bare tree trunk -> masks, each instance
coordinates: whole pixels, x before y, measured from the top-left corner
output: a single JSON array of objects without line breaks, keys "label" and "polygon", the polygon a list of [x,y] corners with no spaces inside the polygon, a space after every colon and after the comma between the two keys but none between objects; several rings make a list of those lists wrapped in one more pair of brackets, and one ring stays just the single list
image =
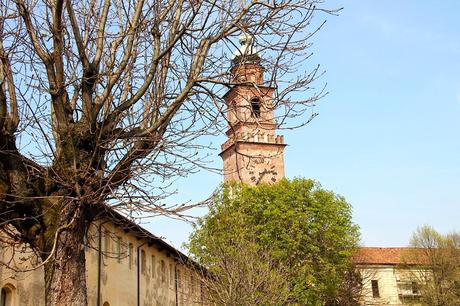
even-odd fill
[{"label": "bare tree trunk", "polygon": [[84,242],[85,224],[78,208],[76,212],[73,206],[78,205],[82,207],[82,203],[69,203],[67,209],[67,216],[71,215],[71,222],[67,224],[65,223],[68,218],[62,214],[59,221],[58,232],[58,237],[56,242],[53,260],[45,265],[45,306],[87,306],[87,295]]},{"label": "bare tree trunk", "polygon": [[[85,268],[84,235],[94,216],[88,212],[95,207],[114,209],[125,215],[138,211],[143,217],[161,214],[188,220],[186,210],[203,203],[181,203],[169,206],[157,205],[175,192],[174,180],[201,169],[208,169],[213,147],[198,140],[201,136],[214,135],[227,129],[226,113],[232,109],[222,97],[223,92],[239,84],[244,86],[255,85],[249,80],[233,80],[227,64],[233,63],[234,44],[240,34],[254,36],[254,47],[264,51],[265,74],[271,76],[263,86],[276,88],[276,96],[270,109],[281,108],[277,120],[280,127],[286,127],[286,119],[302,115],[325,93],[321,89],[311,95],[289,95],[312,88],[309,84],[317,79],[319,66],[311,71],[300,71],[298,64],[309,58],[307,39],[320,29],[310,29],[313,12],[337,13],[320,7],[319,0],[250,1],[155,1],[135,0],[113,1],[16,0],[1,2],[0,39],[0,232],[8,236],[8,242],[0,241],[0,247],[30,246],[45,261],[46,305],[87,305]],[[0,264],[16,269],[9,260],[1,260]],[[275,77],[288,75],[278,84]]]}]

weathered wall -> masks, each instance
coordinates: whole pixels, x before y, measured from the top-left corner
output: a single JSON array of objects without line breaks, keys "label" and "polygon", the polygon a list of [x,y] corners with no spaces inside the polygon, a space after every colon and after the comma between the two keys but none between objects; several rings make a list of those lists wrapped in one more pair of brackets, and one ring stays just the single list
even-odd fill
[{"label": "weathered wall", "polygon": [[[386,305],[392,306],[401,305],[406,305],[399,294],[403,293],[409,296],[411,289],[405,285],[410,282],[410,276],[418,271],[409,271],[398,269],[396,265],[367,265],[359,267],[363,280],[362,305],[371,305],[375,306]],[[375,299],[373,296],[371,281],[373,280],[377,280],[379,289],[380,297]],[[411,300],[412,303],[415,300]]]},{"label": "weathered wall", "polygon": [[[8,292],[9,297],[8,298],[11,306],[26,306],[31,305],[36,306],[40,306],[44,305],[44,291],[43,268],[40,268],[31,272],[16,272],[13,270],[8,269],[4,266],[0,264],[0,288],[5,288]],[[32,267],[31,253],[24,248],[18,248],[14,249],[2,247],[0,250],[0,262],[6,263],[16,269],[28,269]]]},{"label": "weathered wall", "polygon": [[[88,233],[88,246],[86,250],[88,298],[88,306],[138,306],[138,285],[139,287],[140,305],[144,306],[151,305],[196,305],[201,304],[201,287],[199,274],[180,262],[159,245],[150,242],[146,239],[139,238],[138,233],[131,231],[126,231],[106,221],[101,227],[97,224],[91,227]],[[44,291],[43,268],[31,272],[17,273],[0,266],[0,288],[6,287],[11,291],[13,299],[11,306],[44,306]],[[31,266],[30,260],[25,262],[20,260],[26,253],[17,253],[11,257],[11,250],[3,248],[0,256],[3,261],[13,258],[11,262],[21,268]],[[100,287],[100,300],[98,305],[98,283]],[[99,242],[100,243],[103,256],[99,256]],[[97,269],[100,262],[100,275]],[[98,236],[101,230],[103,236]],[[178,286],[176,295],[176,281]]]},{"label": "weathered wall", "polygon": [[235,180],[254,185],[260,183],[273,183],[280,180],[285,176],[284,169],[284,156],[283,154],[284,148],[283,144],[255,142],[244,142],[232,146],[222,153],[222,157],[224,164],[224,181],[228,181]]}]

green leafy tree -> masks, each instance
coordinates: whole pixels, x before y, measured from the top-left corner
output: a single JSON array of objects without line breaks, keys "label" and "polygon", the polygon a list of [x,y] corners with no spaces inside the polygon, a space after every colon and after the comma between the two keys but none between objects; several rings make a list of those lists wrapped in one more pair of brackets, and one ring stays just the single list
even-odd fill
[{"label": "green leafy tree", "polygon": [[[341,303],[340,298],[347,295],[342,292],[351,267],[350,257],[359,239],[358,227],[351,222],[351,207],[344,198],[330,191],[323,189],[319,183],[308,179],[295,179],[290,181],[285,179],[273,185],[261,185],[253,187],[238,183],[225,184],[218,192],[208,215],[200,221],[191,237],[188,245],[190,252],[198,262],[208,268],[214,278],[207,287],[208,295],[214,303],[223,303],[227,305],[251,305],[251,299],[246,302],[245,292],[261,296],[272,296],[277,294],[282,297],[278,300],[270,299],[258,303],[266,305],[296,304],[307,305],[337,305]],[[251,291],[244,287],[253,282],[262,281],[263,285]],[[222,291],[227,291],[226,301],[222,301]],[[256,266],[260,269],[247,270],[246,266]],[[248,282],[234,282],[234,278],[244,279]],[[212,299],[219,295],[218,301]],[[228,269],[232,265],[237,269]],[[227,292],[239,292],[233,295]],[[252,255],[260,253],[259,257]]]},{"label": "green leafy tree", "polygon": [[[208,166],[209,148],[201,137],[219,134],[227,128],[224,119],[230,109],[222,97],[229,87],[248,84],[248,80],[235,80],[231,73],[232,58],[239,35],[252,35],[251,46],[263,52],[266,81],[263,86],[276,88],[273,105],[279,112],[278,122],[286,128],[287,119],[303,115],[324,93],[321,89],[314,92],[312,82],[322,74],[318,65],[310,71],[305,63],[310,57],[311,37],[323,26],[314,16],[339,12],[325,8],[321,0],[237,0],[149,0],[0,0],[0,236],[0,249],[31,249],[38,259],[34,268],[44,267],[45,306],[87,306],[85,236],[89,227],[100,216],[99,212],[114,209],[125,215],[143,218],[148,215],[168,215],[177,218],[187,218],[186,209],[195,206],[191,204],[164,206],[158,204],[174,191],[172,181]],[[14,271],[20,269],[11,258],[0,259],[0,265]],[[248,54],[241,54],[240,63],[244,63]]]}]

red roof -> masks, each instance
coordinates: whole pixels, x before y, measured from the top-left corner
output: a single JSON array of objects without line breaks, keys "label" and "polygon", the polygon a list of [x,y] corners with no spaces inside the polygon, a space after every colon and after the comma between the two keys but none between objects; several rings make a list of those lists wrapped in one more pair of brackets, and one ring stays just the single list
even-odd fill
[{"label": "red roof", "polygon": [[362,247],[357,250],[353,257],[354,264],[378,264],[387,265],[410,264],[418,264],[422,263],[419,255],[416,261],[413,256],[409,256],[410,252],[418,249],[402,247],[404,248],[391,248],[369,247]]}]

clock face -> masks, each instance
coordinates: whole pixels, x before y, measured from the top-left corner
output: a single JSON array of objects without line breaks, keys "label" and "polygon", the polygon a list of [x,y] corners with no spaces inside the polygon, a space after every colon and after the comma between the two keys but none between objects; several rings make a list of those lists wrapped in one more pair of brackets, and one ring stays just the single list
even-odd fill
[{"label": "clock face", "polygon": [[249,172],[251,182],[257,184],[261,183],[265,178],[265,181],[274,183],[277,179],[278,172],[276,171],[276,167],[272,163],[272,158],[256,157],[251,157],[248,166],[248,174]]}]

